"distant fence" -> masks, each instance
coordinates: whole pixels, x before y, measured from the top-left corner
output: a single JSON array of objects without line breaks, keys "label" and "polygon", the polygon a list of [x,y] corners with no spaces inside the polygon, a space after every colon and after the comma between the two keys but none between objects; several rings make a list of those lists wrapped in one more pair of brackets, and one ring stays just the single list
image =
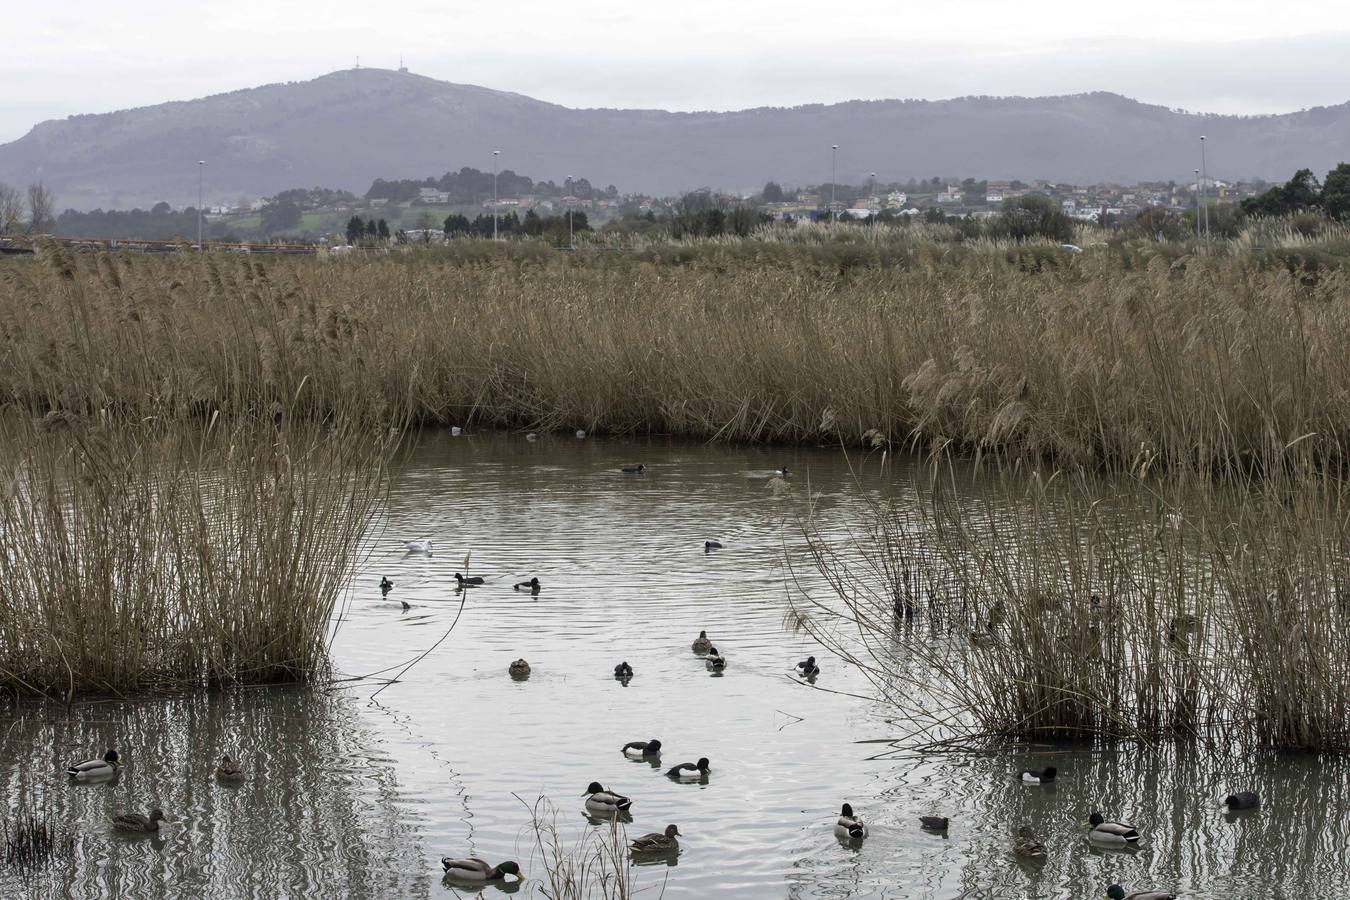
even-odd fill
[{"label": "distant fence", "polygon": [[[128,239],[105,239],[44,235],[36,237],[16,235],[0,235],[0,254],[34,254],[39,240],[49,240],[78,252],[116,251],[121,252],[162,253],[196,252],[195,242]],[[318,248],[308,244],[208,241],[203,243],[202,252],[296,255],[315,254]]]}]

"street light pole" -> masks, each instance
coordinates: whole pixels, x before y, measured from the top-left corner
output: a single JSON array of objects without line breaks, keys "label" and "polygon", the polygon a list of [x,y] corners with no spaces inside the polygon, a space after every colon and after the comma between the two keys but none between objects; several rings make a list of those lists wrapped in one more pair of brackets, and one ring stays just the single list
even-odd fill
[{"label": "street light pole", "polygon": [[1201,230],[1200,195],[1199,191],[1200,185],[1200,171],[1198,168],[1194,170],[1196,178],[1196,232],[1197,240],[1201,239]]},{"label": "street light pole", "polygon": [[1209,223],[1207,189],[1206,183],[1207,179],[1205,146],[1206,137],[1203,134],[1200,138],[1201,160],[1201,171],[1200,182],[1204,213],[1204,231],[1206,240],[1210,237],[1210,227]]},{"label": "street light pole", "polygon": [[831,191],[830,202],[831,237],[834,237],[837,232],[837,212],[835,208],[835,186],[837,166],[837,155],[838,145],[832,145]]},{"label": "street light pole", "polygon": [[[573,204],[569,201],[567,203],[568,208],[567,212],[569,232],[569,249],[575,251],[573,228],[572,209]],[[571,197],[571,188],[572,176],[568,175],[566,178],[565,186],[567,190],[567,195]]]},{"label": "street light pole", "polygon": [[493,150],[493,164],[494,168],[493,173],[494,183],[493,194],[493,237],[494,241],[498,239],[498,158],[501,150]]},{"label": "street light pole", "polygon": [[199,193],[197,210],[198,214],[198,231],[197,250],[201,252],[203,245],[203,213],[202,209],[203,199],[204,167],[204,160],[198,160],[199,174]]}]

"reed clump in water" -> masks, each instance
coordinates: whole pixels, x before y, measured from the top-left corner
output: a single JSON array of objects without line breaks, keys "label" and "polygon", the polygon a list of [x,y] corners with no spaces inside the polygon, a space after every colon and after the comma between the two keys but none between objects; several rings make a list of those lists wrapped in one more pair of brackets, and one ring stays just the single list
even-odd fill
[{"label": "reed clump in water", "polygon": [[62,839],[49,816],[28,811],[11,813],[0,826],[0,838],[4,844],[3,866],[10,873],[22,879],[31,878],[49,866],[57,854],[70,851],[69,838]]},{"label": "reed clump in water", "polygon": [[814,559],[833,589],[834,600],[798,606],[795,621],[866,671],[879,693],[923,728],[948,737],[1075,738],[1201,737],[1293,750],[1350,752],[1350,606],[1344,561],[1350,548],[1350,487],[1333,474],[1311,470],[1240,485],[1216,485],[1207,478],[1185,477],[1160,486],[1126,478],[1111,482],[1069,478],[1048,485],[1033,475],[983,485],[977,500],[962,495],[949,480],[915,483],[916,499],[879,508],[872,539],[862,547],[837,548],[813,538]]},{"label": "reed clump in water", "polygon": [[41,260],[0,264],[0,392],[30,410],[88,412],[113,406],[140,415],[205,416],[303,401],[302,415],[319,421],[342,408],[373,422],[391,422],[402,409],[419,422],[620,432],[647,431],[747,441],[830,441],[959,446],[986,454],[1052,456],[1066,465],[1241,470],[1278,457],[1291,442],[1325,458],[1339,455],[1350,421],[1343,385],[1350,382],[1350,274],[1340,268],[1288,269],[1237,243],[1199,254],[1177,245],[1121,244],[1073,255],[1048,245],[935,241],[918,234],[824,244],[793,239],[662,244],[632,250],[552,254],[543,249],[461,241],[445,251],[355,259],[150,258],[125,255],[74,257],[53,247]]},{"label": "reed clump in water", "polygon": [[[526,831],[533,846],[529,865],[542,867],[540,893],[549,900],[628,900],[639,892],[629,859],[626,831],[616,818],[605,827],[588,829],[578,838],[570,839],[559,829],[557,808],[541,796],[529,809],[532,820]],[[663,887],[654,895],[658,897],[665,893]]]},{"label": "reed clump in water", "polygon": [[0,686],[18,694],[42,694],[64,698],[212,685],[305,681],[321,673],[330,616],[354,564],[365,530],[383,489],[385,448],[361,430],[222,419],[194,427],[171,422],[131,422],[112,416],[65,419],[57,429],[12,411],[0,417],[0,468],[5,484],[0,507]]}]

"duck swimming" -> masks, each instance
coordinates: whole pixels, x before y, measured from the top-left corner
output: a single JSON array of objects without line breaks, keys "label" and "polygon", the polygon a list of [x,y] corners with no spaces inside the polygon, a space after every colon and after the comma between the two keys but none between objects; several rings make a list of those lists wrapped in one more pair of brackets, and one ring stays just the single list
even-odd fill
[{"label": "duck swimming", "polygon": [[648,758],[659,755],[661,750],[661,740],[653,739],[645,742],[637,741],[626,743],[621,751],[630,758],[637,759]]},{"label": "duck swimming", "polygon": [[635,466],[624,466],[621,471],[626,474],[643,474],[645,471],[645,464],[639,464]]},{"label": "duck swimming", "polygon": [[633,677],[633,669],[625,660],[614,667],[614,677],[624,679]]},{"label": "duck swimming", "polygon": [[1018,777],[1022,782],[1030,784],[1048,784],[1054,782],[1057,774],[1057,769],[1052,766],[1041,769],[1033,770],[1028,770],[1020,772]]},{"label": "duck swimming", "polygon": [[724,545],[717,541],[705,541],[704,547],[705,553],[711,552],[711,551],[723,549]]},{"label": "duck swimming", "polygon": [[867,837],[869,833],[867,826],[856,816],[850,804],[843,803],[840,815],[834,827],[834,833],[836,837],[856,840]]},{"label": "duck swimming", "polygon": [[1178,895],[1170,892],[1151,890],[1126,894],[1124,888],[1118,884],[1111,884],[1107,890],[1107,897],[1111,900],[1178,900]]},{"label": "duck swimming", "polygon": [[508,670],[511,677],[518,679],[527,678],[531,673],[531,668],[528,662],[524,658],[520,658],[510,663]]},{"label": "duck swimming", "polygon": [[920,824],[923,829],[938,832],[946,832],[949,828],[949,818],[937,816],[920,816]]},{"label": "duck swimming", "polygon": [[1014,853],[1019,856],[1031,858],[1042,858],[1046,856],[1046,851],[1043,843],[1029,826],[1022,825],[1014,835],[1012,841]]},{"label": "duck swimming", "polygon": [[168,820],[162,810],[155,808],[147,816],[136,813],[121,814],[112,818],[112,828],[117,831],[139,833],[150,833],[159,831],[159,822]]},{"label": "duck swimming", "polygon": [[583,794],[587,798],[585,805],[589,811],[610,813],[627,810],[631,807],[632,803],[630,798],[614,792],[605,790],[598,782],[592,782]]},{"label": "duck swimming", "polygon": [[710,646],[708,650],[705,662],[707,669],[717,671],[723,670],[726,666],[726,659],[722,657],[715,647]]},{"label": "duck swimming", "polygon": [[797,664],[796,669],[801,676],[809,678],[814,677],[819,674],[820,670],[813,655],[805,660]]},{"label": "duck swimming", "polygon": [[680,833],[676,824],[669,824],[663,833],[649,833],[633,840],[630,846],[633,852],[667,852],[678,850],[678,842],[676,838]]},{"label": "duck swimming", "polygon": [[1242,791],[1227,796],[1222,804],[1229,810],[1240,810],[1253,809],[1259,807],[1260,803],[1259,795],[1255,792],[1249,791]]},{"label": "duck swimming", "polygon": [[465,881],[491,881],[500,880],[509,874],[519,881],[524,881],[525,877],[515,861],[507,861],[492,867],[482,860],[473,858],[457,859],[443,856],[441,863],[447,876]]},{"label": "duck swimming", "polygon": [[773,474],[781,478],[786,478],[790,475],[787,467],[783,466],[774,470]]},{"label": "duck swimming", "polygon": [[411,554],[426,554],[431,552],[433,544],[432,540],[428,539],[405,542],[404,547],[407,552]]},{"label": "duck swimming", "polygon": [[216,777],[222,781],[229,782],[238,782],[246,779],[246,774],[240,765],[227,754],[222,757],[221,763],[217,767],[215,771]]},{"label": "duck swimming", "polygon": [[682,763],[672,767],[665,772],[666,776],[678,780],[697,780],[707,776],[711,772],[708,758],[701,758],[695,763]]},{"label": "duck swimming", "polygon": [[693,642],[691,646],[692,651],[696,654],[704,655],[708,654],[712,647],[711,643],[706,634],[706,630],[701,630],[698,636]]},{"label": "duck swimming", "polygon": [[78,781],[86,781],[112,777],[120,770],[119,755],[115,749],[108,749],[101,759],[90,760],[70,766],[67,770],[67,774]]},{"label": "duck swimming", "polygon": [[386,596],[392,590],[395,585],[395,583],[386,577],[382,577],[380,583],[381,595]]},{"label": "duck swimming", "polygon": [[1126,824],[1116,822],[1106,821],[1100,812],[1093,811],[1089,819],[1090,829],[1088,836],[1090,840],[1103,846],[1122,847],[1136,845],[1140,839],[1140,835],[1134,827]]},{"label": "duck swimming", "polygon": [[537,577],[532,577],[529,581],[521,582],[514,585],[513,589],[517,591],[527,590],[536,595],[541,591],[541,583]]},{"label": "duck swimming", "polygon": [[466,577],[457,571],[454,575],[459,587],[474,586],[480,586],[485,583],[484,579],[479,576]]}]

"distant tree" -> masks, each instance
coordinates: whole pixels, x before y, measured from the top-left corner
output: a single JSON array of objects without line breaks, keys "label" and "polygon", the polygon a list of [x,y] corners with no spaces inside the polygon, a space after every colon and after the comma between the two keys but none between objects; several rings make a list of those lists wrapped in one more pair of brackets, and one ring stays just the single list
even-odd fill
[{"label": "distant tree", "polygon": [[385,219],[379,219],[377,227],[377,235],[380,240],[384,241],[388,241],[392,235]]},{"label": "distant tree", "polygon": [[1311,170],[1305,168],[1297,171],[1291,179],[1282,186],[1272,188],[1259,195],[1245,199],[1241,203],[1242,212],[1251,216],[1282,216],[1319,209],[1322,201],[1322,190]]},{"label": "distant tree", "polygon": [[365,223],[365,233],[367,237],[374,238],[378,238],[378,226],[375,220],[372,218]]},{"label": "distant tree", "polygon": [[472,224],[466,216],[458,213],[454,213],[446,217],[443,224],[443,230],[446,236],[448,237],[460,234],[467,234],[472,232]]},{"label": "distant tree", "polygon": [[779,203],[784,201],[784,193],[782,187],[774,181],[770,180],[765,185],[761,193],[763,201],[767,203]]},{"label": "distant tree", "polygon": [[27,230],[29,234],[44,234],[49,233],[55,228],[55,198],[51,191],[41,182],[37,182],[28,186],[27,195],[28,217]]},{"label": "distant tree", "polygon": [[167,215],[172,213],[172,207],[166,201],[160,201],[153,206],[149,212],[153,215]]},{"label": "distant tree", "polygon": [[366,231],[362,219],[358,216],[352,216],[349,220],[346,227],[346,238],[349,245],[358,243]]},{"label": "distant tree", "polygon": [[16,234],[22,229],[26,211],[23,195],[19,190],[0,181],[0,234]]},{"label": "distant tree", "polygon": [[1020,241],[1038,237],[1048,238],[1063,243],[1070,242],[1074,236],[1073,224],[1051,197],[1035,194],[1020,196],[1004,200],[1001,214],[993,229],[995,234]]},{"label": "distant tree", "polygon": [[1170,213],[1162,207],[1151,207],[1140,212],[1124,226],[1124,230],[1132,234],[1158,241],[1179,241],[1184,240],[1193,233],[1193,228],[1188,228],[1181,218]]},{"label": "distant tree", "polygon": [[301,224],[303,216],[301,209],[294,201],[287,201],[269,203],[263,206],[260,212],[260,227],[265,235],[270,236],[284,232],[295,228]]},{"label": "distant tree", "polygon": [[1343,220],[1350,220],[1350,163],[1343,162],[1327,174],[1322,187],[1322,206],[1328,216]]}]

